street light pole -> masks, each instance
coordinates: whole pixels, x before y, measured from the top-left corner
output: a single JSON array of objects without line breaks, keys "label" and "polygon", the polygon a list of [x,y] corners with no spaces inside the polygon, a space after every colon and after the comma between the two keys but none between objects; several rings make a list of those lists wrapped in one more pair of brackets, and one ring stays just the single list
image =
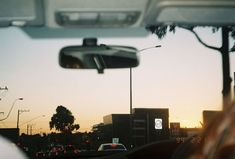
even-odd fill
[{"label": "street light pole", "polygon": [[17,119],[17,128],[19,128],[19,120],[20,110],[18,108]]},{"label": "street light pole", "polygon": [[[132,116],[132,67],[130,67],[130,113]],[[145,48],[138,51],[137,53],[139,53],[146,50],[156,48],[161,47],[161,45],[156,45],[156,46]]]},{"label": "street light pole", "polygon": [[6,117],[2,119],[0,119],[0,121],[6,120],[9,116],[16,102],[16,101],[21,100],[23,100],[23,98],[19,98],[15,99],[15,100],[12,105]]},{"label": "street light pole", "polygon": [[32,135],[33,124],[27,124],[27,135]]},{"label": "street light pole", "polygon": [[29,112],[31,110],[18,110],[17,119],[17,130],[19,127],[19,118],[21,113],[25,112]]},{"label": "street light pole", "polygon": [[27,136],[29,133],[29,124],[27,124]]},{"label": "street light pole", "polygon": [[130,115],[132,115],[132,66],[130,69]]},{"label": "street light pole", "polygon": [[[131,142],[131,146],[133,146],[132,143],[133,145],[133,140],[132,136],[133,138],[133,134],[132,130],[133,124],[132,122],[133,118],[132,114],[133,114],[132,110],[133,106],[132,99],[132,67],[130,67],[130,130]],[[140,53],[141,52],[149,49],[161,47],[161,45],[156,45],[156,46],[145,48],[138,51],[137,53]]]}]

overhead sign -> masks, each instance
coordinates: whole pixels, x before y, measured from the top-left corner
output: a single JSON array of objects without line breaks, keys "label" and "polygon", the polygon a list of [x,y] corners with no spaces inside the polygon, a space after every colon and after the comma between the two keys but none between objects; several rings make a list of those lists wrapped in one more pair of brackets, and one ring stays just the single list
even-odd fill
[{"label": "overhead sign", "polygon": [[155,118],[155,129],[157,130],[161,130],[163,127],[162,123],[162,119],[158,118]]},{"label": "overhead sign", "polygon": [[119,138],[112,138],[112,143],[117,144],[119,143]]}]

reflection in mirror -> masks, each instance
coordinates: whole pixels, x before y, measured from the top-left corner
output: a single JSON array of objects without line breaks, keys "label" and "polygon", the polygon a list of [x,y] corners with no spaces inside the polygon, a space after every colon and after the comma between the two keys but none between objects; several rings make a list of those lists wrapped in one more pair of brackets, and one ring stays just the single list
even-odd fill
[{"label": "reflection in mirror", "polygon": [[91,43],[93,44],[89,45],[83,43],[83,45],[81,46],[71,46],[63,48],[60,52],[59,61],[60,66],[64,68],[71,69],[97,69],[99,73],[103,73],[104,69],[111,68],[127,68],[134,67],[138,66],[139,62],[137,55],[137,49],[132,47],[126,46],[114,46],[100,45],[96,45],[96,43]]}]

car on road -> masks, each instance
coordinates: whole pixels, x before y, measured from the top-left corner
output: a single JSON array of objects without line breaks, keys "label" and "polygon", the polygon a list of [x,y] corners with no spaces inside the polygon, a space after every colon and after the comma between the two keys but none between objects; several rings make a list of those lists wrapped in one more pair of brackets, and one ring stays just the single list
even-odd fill
[{"label": "car on road", "polygon": [[49,152],[48,155],[50,157],[54,157],[62,155],[64,150],[64,146],[60,145],[55,145],[51,147]]},{"label": "car on road", "polygon": [[79,150],[73,145],[67,145],[65,146],[64,147],[64,151],[63,149],[64,156],[75,156],[79,154]]},{"label": "car on road", "polygon": [[98,151],[107,151],[118,152],[127,151],[126,147],[122,144],[120,143],[103,143],[105,144],[101,144],[98,149]]}]

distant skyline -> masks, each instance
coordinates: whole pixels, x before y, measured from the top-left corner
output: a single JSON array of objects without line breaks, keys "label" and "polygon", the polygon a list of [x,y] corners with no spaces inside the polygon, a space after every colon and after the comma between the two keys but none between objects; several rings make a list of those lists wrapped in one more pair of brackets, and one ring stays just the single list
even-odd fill
[{"label": "distant skyline", "polygon": [[[75,122],[80,124],[80,131],[89,131],[92,125],[97,124],[103,121],[103,116],[114,113],[129,113],[129,69],[104,70],[104,74],[98,74],[96,70],[68,70],[61,68],[58,64],[58,53],[61,48],[68,45],[78,45],[82,43],[82,38],[74,39],[32,39],[19,29],[15,28],[0,28],[0,41],[1,45],[0,52],[0,72],[1,74],[0,87],[7,86],[9,90],[5,92],[1,90],[0,111],[5,113],[0,115],[0,119],[6,115],[16,98],[23,97],[24,101],[17,101],[11,114],[8,119],[0,123],[0,127],[16,127],[17,109],[28,109],[31,111],[20,114],[20,124],[24,123],[38,116],[46,115],[28,123],[33,126],[33,132],[48,132],[50,119],[58,105],[62,105],[68,108],[76,118]],[[133,108],[169,108],[170,116],[170,122],[181,122],[181,127],[199,127],[202,120],[202,110],[221,110],[222,98],[222,70],[220,54],[215,51],[206,48],[198,42],[194,35],[187,31],[178,28],[175,34],[169,34],[162,40],[158,40],[155,35],[150,35],[146,37],[131,38],[100,38],[98,42],[105,44],[127,45],[135,47],[140,50],[149,47],[157,45],[163,45],[159,48],[146,50],[140,53],[140,66],[133,69]],[[199,34],[208,44],[218,46],[220,45],[220,33],[212,34],[211,29],[198,29]],[[230,55],[231,73],[232,78],[235,71],[235,56],[232,52]],[[26,124],[21,127],[21,133],[26,131]]]}]

